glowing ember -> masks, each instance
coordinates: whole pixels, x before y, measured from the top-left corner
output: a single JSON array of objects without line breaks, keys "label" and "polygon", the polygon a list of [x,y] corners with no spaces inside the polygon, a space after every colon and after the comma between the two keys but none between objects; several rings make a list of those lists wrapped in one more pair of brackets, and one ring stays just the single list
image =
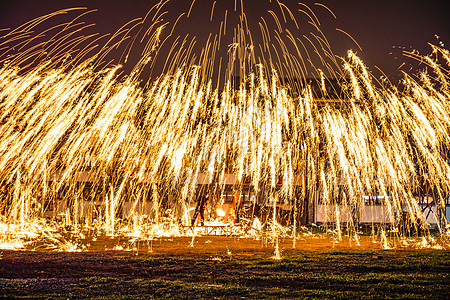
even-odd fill
[{"label": "glowing ember", "polygon": [[226,214],[225,211],[221,210],[223,209],[218,208],[216,211],[218,217],[225,217]]}]

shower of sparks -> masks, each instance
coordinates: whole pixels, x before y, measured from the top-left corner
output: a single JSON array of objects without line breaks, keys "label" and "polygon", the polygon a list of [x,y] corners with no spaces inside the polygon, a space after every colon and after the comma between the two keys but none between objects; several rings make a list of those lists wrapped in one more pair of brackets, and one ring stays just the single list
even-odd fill
[{"label": "shower of sparks", "polygon": [[[366,195],[382,195],[388,223],[395,229],[404,211],[411,221],[424,218],[416,196],[433,197],[438,210],[444,208],[450,181],[448,158],[450,124],[449,53],[444,47],[431,45],[433,55],[406,54],[427,64],[428,70],[413,77],[406,74],[398,86],[376,80],[352,50],[342,59],[334,55],[315,14],[309,7],[298,5],[299,18],[305,17],[314,30],[308,35],[289,31],[300,27],[293,10],[281,3],[261,17],[256,30],[249,28],[246,15],[238,0],[234,7],[220,14],[215,0],[210,15],[211,19],[225,15],[216,34],[211,34],[199,55],[192,53],[196,38],[176,36],[176,26],[163,22],[164,6],[163,1],[153,7],[144,19],[133,20],[123,27],[98,51],[98,36],[79,35],[85,26],[76,19],[55,27],[59,31],[44,42],[39,42],[42,36],[33,32],[34,27],[59,14],[72,14],[75,9],[65,10],[33,20],[17,29],[5,32],[0,41],[0,182],[5,191],[1,199],[0,246],[18,248],[38,236],[66,251],[80,249],[75,243],[63,238],[58,228],[70,227],[79,235],[90,232],[146,238],[164,235],[176,236],[184,234],[180,224],[188,225],[199,182],[210,181],[210,190],[216,195],[220,194],[226,174],[235,174],[235,186],[241,186],[247,177],[256,193],[265,191],[273,206],[269,234],[276,247],[275,257],[279,259],[278,236],[284,232],[276,217],[277,205],[287,205],[296,211],[306,201],[323,203],[328,221],[334,222],[340,239],[340,221],[346,213],[363,209]],[[130,41],[124,52],[127,57],[136,38],[135,29],[144,35],[141,40],[145,46],[141,58],[127,76],[119,75],[121,65],[105,64],[108,53]],[[142,85],[141,74],[147,68],[153,68],[168,37],[175,37],[175,42],[165,57],[164,73]],[[342,99],[327,102],[326,78],[337,78],[341,81]],[[305,77],[317,74],[324,100],[316,98]],[[435,211],[439,230],[446,235],[445,220]],[[256,236],[262,229],[261,220],[255,219],[251,230]],[[196,4],[193,0],[188,11],[176,21],[193,16]],[[348,228],[356,228],[358,220],[346,217]],[[212,197],[210,207],[221,207],[221,199]],[[239,21],[233,29],[230,17],[234,13],[239,15]],[[231,44],[225,43],[225,32],[233,32]],[[254,44],[253,34],[261,36],[262,44]],[[220,208],[217,221],[227,213]],[[224,46],[226,55],[217,57]],[[383,230],[383,243],[389,247]]]}]

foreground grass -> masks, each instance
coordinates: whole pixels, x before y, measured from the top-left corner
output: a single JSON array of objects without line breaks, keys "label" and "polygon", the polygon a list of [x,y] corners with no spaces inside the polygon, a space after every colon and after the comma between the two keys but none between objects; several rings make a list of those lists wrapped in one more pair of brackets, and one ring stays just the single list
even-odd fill
[{"label": "foreground grass", "polygon": [[258,255],[237,256],[179,255],[174,256],[140,255],[136,256],[129,253],[113,252],[91,253],[65,253],[5,252],[0,263],[0,297],[13,299],[60,298],[127,299],[146,299],[153,298],[176,299],[246,298],[253,299],[283,298],[332,299],[448,299],[450,256],[449,251],[391,251],[305,251],[285,255],[281,261]]}]

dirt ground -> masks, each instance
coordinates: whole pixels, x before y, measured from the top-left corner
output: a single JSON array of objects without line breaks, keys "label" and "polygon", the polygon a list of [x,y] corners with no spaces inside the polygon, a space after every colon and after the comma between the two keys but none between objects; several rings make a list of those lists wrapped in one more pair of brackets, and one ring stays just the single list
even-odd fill
[{"label": "dirt ground", "polygon": [[351,239],[335,243],[329,239],[311,238],[298,239],[294,250],[292,239],[280,239],[281,260],[274,259],[274,245],[267,239],[234,238],[218,236],[192,237],[163,238],[150,241],[132,242],[126,239],[103,237],[90,242],[89,251],[77,252],[15,251],[2,251],[0,261],[0,298],[47,298],[146,299],[167,298],[178,299],[265,299],[291,298],[296,299],[346,299],[350,298],[373,299],[448,299],[450,255],[449,250],[419,250],[407,247],[388,250],[383,250],[380,243],[368,237],[361,237],[359,247]]}]

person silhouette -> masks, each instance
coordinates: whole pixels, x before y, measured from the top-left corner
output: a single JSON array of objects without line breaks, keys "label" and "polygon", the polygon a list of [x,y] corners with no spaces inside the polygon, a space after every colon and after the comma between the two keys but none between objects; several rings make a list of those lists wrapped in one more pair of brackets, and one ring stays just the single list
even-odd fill
[{"label": "person silhouette", "polygon": [[191,225],[192,227],[194,226],[198,216],[200,213],[200,218],[201,226],[204,226],[204,218],[205,220],[204,213],[208,201],[209,195],[209,193],[208,192],[204,192],[198,199],[196,209],[195,209],[193,217],[191,221]]}]

